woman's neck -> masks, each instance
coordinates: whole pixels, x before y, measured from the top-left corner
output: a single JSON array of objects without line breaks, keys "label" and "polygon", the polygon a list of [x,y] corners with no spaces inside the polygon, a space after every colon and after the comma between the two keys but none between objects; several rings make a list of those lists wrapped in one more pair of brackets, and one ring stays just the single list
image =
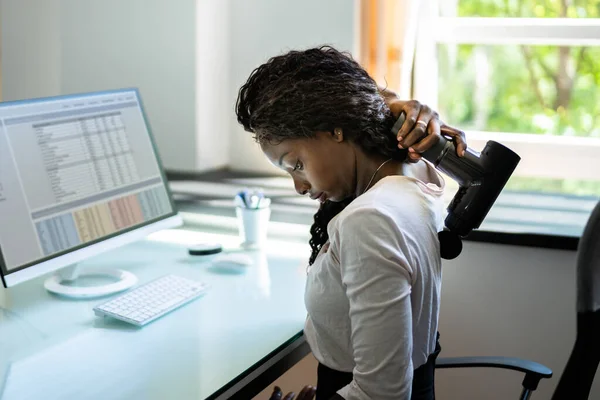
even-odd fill
[{"label": "woman's neck", "polygon": [[402,162],[379,155],[368,155],[361,152],[356,155],[356,195],[357,197],[362,194],[375,185],[378,181],[387,176],[401,174],[401,167]]}]

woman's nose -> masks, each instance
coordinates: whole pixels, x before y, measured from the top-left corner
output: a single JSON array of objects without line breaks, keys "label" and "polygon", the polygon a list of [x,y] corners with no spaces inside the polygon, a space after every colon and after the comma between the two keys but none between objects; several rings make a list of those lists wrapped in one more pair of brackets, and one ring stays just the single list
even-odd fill
[{"label": "woman's nose", "polygon": [[310,186],[307,182],[299,180],[300,179],[294,179],[294,184],[296,192],[301,195],[305,195],[310,190]]}]

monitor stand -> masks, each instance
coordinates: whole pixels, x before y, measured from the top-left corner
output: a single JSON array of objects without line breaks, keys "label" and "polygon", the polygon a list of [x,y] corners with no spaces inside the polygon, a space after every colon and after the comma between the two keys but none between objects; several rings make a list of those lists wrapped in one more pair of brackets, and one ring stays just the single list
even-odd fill
[{"label": "monitor stand", "polygon": [[[73,298],[93,298],[100,297],[120,292],[130,288],[137,283],[137,277],[132,273],[122,270],[113,270],[94,268],[86,268],[82,271],[79,269],[77,263],[73,265],[63,268],[45,281],[44,286],[48,291],[61,296]],[[75,281],[81,277],[89,277],[91,276],[108,277],[117,281],[109,284],[95,286],[75,286],[64,284]]]}]

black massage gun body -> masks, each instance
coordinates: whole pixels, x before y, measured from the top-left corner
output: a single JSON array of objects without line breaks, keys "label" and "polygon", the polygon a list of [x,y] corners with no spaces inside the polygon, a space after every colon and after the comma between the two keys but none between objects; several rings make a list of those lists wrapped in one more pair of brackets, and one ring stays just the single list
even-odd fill
[{"label": "black massage gun body", "polygon": [[478,229],[521,159],[516,153],[501,144],[494,141],[488,141],[480,153],[468,148],[463,157],[457,156],[453,141],[442,138],[438,144],[425,152],[422,156],[429,161],[439,170],[457,182],[460,188],[448,207],[448,214],[444,224],[451,231],[462,237],[466,236],[474,229]]},{"label": "black massage gun body", "polygon": [[[454,258],[459,255],[462,247],[460,238],[467,236],[473,230],[479,227],[520,161],[520,157],[514,152],[501,144],[494,141],[489,141],[480,153],[468,148],[463,157],[458,157],[453,141],[442,137],[437,144],[421,155],[439,170],[460,184],[460,188],[448,207],[448,212],[445,222],[446,231],[440,233],[440,239],[445,235],[447,244],[442,250],[442,257],[449,259]],[[392,129],[395,135],[405,120],[403,113]]]}]

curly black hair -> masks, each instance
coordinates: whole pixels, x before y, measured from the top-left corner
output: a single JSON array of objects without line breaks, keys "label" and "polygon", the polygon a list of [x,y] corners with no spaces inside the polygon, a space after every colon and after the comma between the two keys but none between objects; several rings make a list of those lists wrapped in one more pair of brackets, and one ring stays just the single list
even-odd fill
[{"label": "curly black hair", "polygon": [[[300,138],[314,138],[317,131],[331,131],[340,127],[344,133],[344,138],[353,141],[369,154],[378,154],[401,161],[406,159],[407,151],[397,147],[397,140],[391,129],[395,120],[376,83],[351,55],[329,46],[322,46],[301,51],[296,50],[272,58],[252,72],[246,83],[240,88],[236,104],[237,121],[248,131],[253,133],[256,142],[276,144],[287,139]],[[311,231],[310,245],[312,250],[309,265],[313,263],[320,249],[328,241],[327,226],[331,219],[345,208],[354,199],[350,198],[340,202],[325,201],[315,215]]]}]

